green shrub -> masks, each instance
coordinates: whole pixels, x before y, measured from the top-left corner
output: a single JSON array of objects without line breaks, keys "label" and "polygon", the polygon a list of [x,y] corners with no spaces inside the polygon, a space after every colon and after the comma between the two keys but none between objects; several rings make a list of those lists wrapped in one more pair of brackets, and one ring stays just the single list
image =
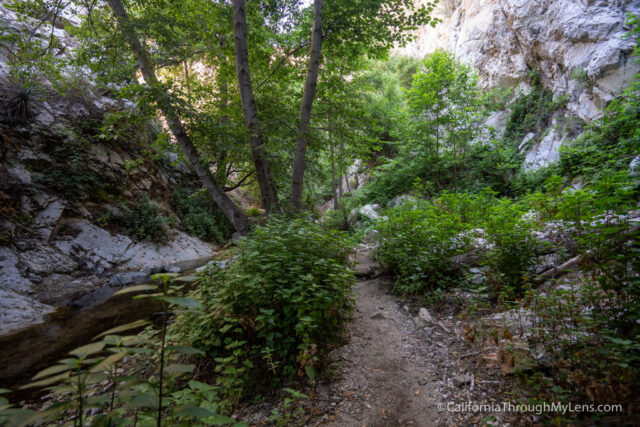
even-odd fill
[{"label": "green shrub", "polygon": [[553,94],[542,86],[539,75],[535,72],[532,72],[530,77],[531,83],[531,90],[529,94],[519,96],[511,108],[511,112],[506,124],[505,139],[519,143],[524,137],[528,133],[532,132],[538,134],[549,126],[552,115],[560,104],[553,101]]},{"label": "green shrub", "polygon": [[322,218],[321,223],[322,227],[330,230],[351,231],[352,229],[352,225],[349,220],[349,213],[348,209],[344,203],[342,203],[337,210],[333,209],[330,209],[325,212]]},{"label": "green shrub", "polygon": [[560,173],[571,178],[581,175],[585,181],[595,181],[599,179],[618,172],[628,170],[631,160],[640,153],[640,91],[635,84],[625,92],[623,96],[614,100],[604,111],[603,117],[590,125],[585,133],[575,140],[561,147],[559,166]]},{"label": "green shrub", "polygon": [[107,220],[111,224],[116,226],[124,233],[141,241],[149,241],[159,243],[163,243],[167,241],[168,237],[168,224],[171,220],[161,213],[157,207],[151,202],[147,196],[143,196],[134,203],[126,204],[123,203],[119,205],[117,214],[110,216]]},{"label": "green shrub", "polygon": [[347,256],[352,249],[343,234],[323,230],[316,224],[299,219],[290,221],[274,218],[265,226],[255,228],[241,244],[238,259],[225,269],[211,271],[200,283],[194,296],[205,306],[202,315],[181,317],[176,326],[177,333],[215,358],[217,364],[218,384],[223,385],[231,402],[235,402],[252,385],[259,385],[259,381],[270,378],[277,383],[291,380],[296,373],[311,376],[328,349],[341,338],[343,324],[352,308],[351,287],[354,276],[347,264]]},{"label": "green shrub", "polygon": [[397,290],[408,293],[423,293],[437,288],[442,289],[464,282],[464,271],[452,262],[453,257],[472,251],[472,239],[481,238],[487,241],[487,247],[480,253],[481,261],[489,267],[492,297],[502,294],[509,296],[522,295],[527,271],[534,259],[536,246],[532,234],[532,225],[523,218],[525,204],[514,202],[508,199],[497,200],[493,191],[487,189],[477,194],[444,192],[440,197],[430,202],[406,203],[398,208],[386,210],[384,218],[377,223],[379,244],[375,254],[385,269],[398,277]]},{"label": "green shrub", "polygon": [[404,293],[423,293],[430,289],[445,288],[458,282],[461,278],[460,271],[451,267],[450,260],[453,256],[464,253],[469,250],[471,235],[463,232],[472,228],[472,224],[468,220],[472,212],[463,208],[470,196],[445,193],[442,198],[432,202],[424,202],[406,203],[397,208],[387,210],[377,225],[379,244],[376,250],[376,257],[384,268],[398,277],[397,290]]},{"label": "green shrub", "polygon": [[33,121],[37,114],[37,110],[41,107],[43,95],[33,83],[20,83],[11,81],[0,85],[0,104],[1,110],[0,115],[8,125],[24,125]]},{"label": "green shrub", "polygon": [[186,188],[180,188],[174,191],[172,201],[172,206],[179,218],[187,233],[197,237],[202,240],[208,241],[213,240],[217,242],[222,242],[232,234],[232,227],[228,220],[203,189],[192,194]]},{"label": "green shrub", "polygon": [[261,215],[261,210],[256,207],[251,207],[246,210],[246,215],[252,217],[256,217]]},{"label": "green shrub", "polygon": [[494,297],[500,295],[507,298],[523,296],[529,267],[534,263],[536,252],[536,242],[532,235],[533,228],[529,220],[523,218],[524,210],[521,205],[508,199],[503,199],[491,208],[483,227],[490,243],[492,246],[486,255],[484,262],[490,268],[489,281],[491,287],[490,291]]}]

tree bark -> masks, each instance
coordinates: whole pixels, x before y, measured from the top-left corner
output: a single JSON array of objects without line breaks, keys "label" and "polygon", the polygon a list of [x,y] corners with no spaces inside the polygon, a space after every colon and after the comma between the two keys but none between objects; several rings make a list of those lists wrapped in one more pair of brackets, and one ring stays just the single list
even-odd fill
[{"label": "tree bark", "polygon": [[340,134],[339,155],[339,165],[340,179],[338,188],[339,198],[342,199],[343,197],[343,180],[348,180],[348,175],[345,170],[344,165],[344,134]]},{"label": "tree bark", "polygon": [[331,181],[333,200],[334,209],[338,210],[339,206],[339,202],[337,186],[336,173],[333,138],[333,131],[331,115],[329,112],[327,117],[328,123],[328,136],[330,153],[331,173]]},{"label": "tree bark", "polygon": [[322,28],[322,20],[323,0],[314,0],[314,21],[312,30],[311,45],[311,49],[301,106],[298,127],[298,134],[292,172],[290,201],[293,211],[302,209],[303,184],[305,165],[305,158],[308,141],[308,133],[312,109],[319,72],[322,50],[323,37]]},{"label": "tree bark", "polygon": [[145,82],[155,93],[155,97],[160,111],[165,118],[172,134],[192,165],[212,199],[230,221],[236,231],[243,233],[248,232],[249,224],[246,217],[243,213],[224,192],[215,180],[209,170],[203,166],[199,155],[179,117],[177,112],[170,102],[166,92],[159,90],[159,84],[152,61],[139,39],[124,7],[121,0],[107,0],[115,16],[120,27],[136,58]]},{"label": "tree bark", "polygon": [[251,81],[248,52],[247,29],[245,6],[245,0],[232,0],[233,11],[236,73],[242,102],[245,124],[250,136],[250,142],[252,157],[255,166],[257,179],[261,192],[263,204],[267,213],[280,211],[276,188],[268,161],[264,141],[259,126],[257,109]]}]

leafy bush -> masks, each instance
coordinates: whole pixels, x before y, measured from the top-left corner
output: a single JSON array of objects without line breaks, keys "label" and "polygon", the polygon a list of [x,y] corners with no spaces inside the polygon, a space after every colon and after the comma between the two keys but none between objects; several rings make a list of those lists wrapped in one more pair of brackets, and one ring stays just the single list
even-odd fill
[{"label": "leafy bush", "polygon": [[201,239],[206,241],[213,240],[217,242],[223,242],[227,237],[231,235],[232,229],[231,225],[228,220],[203,189],[192,194],[185,188],[180,188],[174,191],[172,201],[172,206],[182,223],[188,233]]},{"label": "leafy bush", "polygon": [[212,270],[200,283],[193,296],[205,306],[202,315],[183,316],[176,326],[176,332],[215,358],[217,364],[218,384],[223,386],[231,403],[235,403],[250,385],[259,385],[258,379],[272,378],[276,382],[289,381],[295,374],[312,376],[327,350],[341,338],[342,326],[352,308],[351,287],[354,275],[347,265],[347,256],[350,251],[349,243],[341,233],[322,230],[318,225],[299,219],[290,221],[274,218],[266,226],[258,227],[241,243],[239,257],[228,268]]},{"label": "leafy bush", "polygon": [[[376,257],[386,270],[398,276],[397,290],[404,293],[423,293],[429,289],[449,287],[462,279],[461,272],[450,263],[452,257],[467,252],[470,248],[471,233],[463,233],[471,229],[474,212],[478,213],[485,207],[486,199],[483,195],[476,197],[464,194],[444,193],[442,197],[431,202],[406,203],[397,208],[387,210],[383,219],[379,221],[376,227],[379,232],[379,245],[376,251]],[[468,209],[474,204],[474,210]]]},{"label": "leafy bush", "polygon": [[322,227],[329,229],[344,231],[352,231],[352,225],[349,219],[349,212],[347,206],[343,201],[337,210],[333,209],[330,209],[325,212],[322,218],[321,223]]},{"label": "leafy bush", "polygon": [[587,181],[595,181],[599,179],[618,172],[628,170],[631,161],[640,151],[640,90],[637,85],[633,85],[620,97],[614,100],[604,111],[603,117],[590,125],[585,133],[575,140],[561,147],[559,165],[560,173],[569,177],[581,176]]},{"label": "leafy bush", "polygon": [[147,196],[142,196],[136,203],[132,203],[128,205],[123,203],[118,206],[118,212],[109,218],[110,223],[121,229],[126,234],[132,236],[141,241],[150,241],[160,243],[166,242],[168,238],[168,224],[171,220],[161,213],[156,205],[151,202]]},{"label": "leafy bush", "polygon": [[528,220],[523,218],[524,210],[519,204],[507,199],[503,199],[491,208],[483,226],[492,248],[487,252],[484,262],[490,269],[489,282],[493,296],[501,295],[508,298],[515,296],[520,296],[524,293],[527,273],[535,258],[536,252],[536,242],[532,236],[532,225]]},{"label": "leafy bush", "polygon": [[542,86],[539,75],[533,71],[530,76],[531,86],[531,90],[529,94],[519,96],[511,108],[511,113],[506,124],[505,139],[520,143],[524,137],[528,133],[532,132],[538,134],[549,126],[552,115],[559,105],[553,101],[553,94]]},{"label": "leafy bush", "polygon": [[397,290],[408,293],[423,293],[436,288],[441,289],[464,282],[463,270],[453,260],[454,256],[472,252],[472,239],[481,238],[486,241],[484,250],[477,254],[490,269],[493,298],[500,293],[510,296],[522,294],[525,275],[535,256],[535,245],[532,236],[532,226],[523,217],[524,205],[507,199],[498,200],[492,190],[487,189],[477,194],[444,192],[440,197],[430,202],[406,203],[397,208],[387,210],[383,219],[379,221],[376,227],[379,232],[379,245],[375,253],[382,266],[398,277]]}]

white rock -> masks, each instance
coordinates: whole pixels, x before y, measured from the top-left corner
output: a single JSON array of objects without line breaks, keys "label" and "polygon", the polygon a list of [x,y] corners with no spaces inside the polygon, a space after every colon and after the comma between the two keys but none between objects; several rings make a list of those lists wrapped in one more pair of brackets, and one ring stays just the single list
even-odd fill
[{"label": "white rock", "polygon": [[64,224],[70,228],[75,230],[78,234],[73,237],[67,236],[54,242],[55,246],[64,253],[72,254],[76,257],[87,258],[90,264],[99,264],[103,261],[109,264],[117,265],[126,262],[131,258],[132,254],[127,253],[128,249],[134,244],[129,237],[120,235],[113,235],[107,231],[91,223],[85,219],[67,219]]},{"label": "white rock", "polygon": [[380,207],[378,204],[368,204],[359,209],[359,213],[364,216],[370,219],[375,219],[379,218],[379,215],[377,211]]},{"label": "white rock", "polygon": [[58,225],[66,206],[66,202],[60,199],[54,197],[37,195],[38,196],[34,198],[40,206],[44,206],[44,209],[37,213],[34,219],[34,225],[44,240],[49,240],[54,230]]},{"label": "white rock", "polygon": [[413,320],[418,328],[422,329],[422,328],[435,325],[437,323],[430,314],[426,308],[422,307],[419,311],[418,316]]},{"label": "white rock", "polygon": [[630,163],[629,167],[630,171],[630,175],[634,177],[640,177],[640,156],[636,156]]},{"label": "white rock", "polygon": [[7,334],[33,324],[42,322],[45,316],[54,311],[53,307],[40,303],[31,297],[23,295],[9,289],[7,289],[0,285],[0,336]]},{"label": "white rock", "polygon": [[23,164],[18,164],[12,168],[8,169],[9,173],[23,185],[31,185],[33,182],[32,173],[26,169]]},{"label": "white rock", "polygon": [[136,243],[132,245],[125,251],[124,257],[128,260],[122,264],[122,268],[127,269],[142,269],[148,266],[160,266],[186,260],[200,258],[212,255],[215,251],[215,247],[196,238],[179,231],[173,231],[169,240],[165,245],[160,246],[151,242]]},{"label": "white rock", "polygon": [[18,268],[19,259],[16,253],[8,247],[4,246],[0,246],[0,288],[22,293],[30,292],[32,284],[29,280],[22,276]]},{"label": "white rock", "polygon": [[535,133],[534,133],[531,132],[526,135],[525,136],[520,144],[519,143],[518,150],[519,152],[523,152],[522,151],[531,140],[535,137]]},{"label": "white rock", "polygon": [[538,143],[534,144],[528,152],[525,159],[524,168],[526,170],[531,170],[546,166],[559,159],[559,149],[564,140],[562,133],[557,130],[557,124],[555,120],[548,132]]},{"label": "white rock", "polygon": [[71,273],[78,268],[77,263],[70,258],[54,248],[50,246],[43,245],[31,250],[20,253],[20,259],[23,265],[31,272],[40,275],[48,275],[52,273]]}]

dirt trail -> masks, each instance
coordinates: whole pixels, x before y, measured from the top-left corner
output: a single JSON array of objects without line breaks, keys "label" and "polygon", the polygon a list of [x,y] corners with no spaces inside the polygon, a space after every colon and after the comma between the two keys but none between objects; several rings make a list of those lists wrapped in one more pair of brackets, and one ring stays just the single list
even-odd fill
[{"label": "dirt trail", "polygon": [[[332,353],[332,359],[338,364],[341,375],[338,381],[331,385],[331,394],[341,396],[341,400],[333,404],[335,409],[325,416],[322,425],[339,426],[429,426],[450,424],[446,413],[438,410],[438,405],[445,401],[439,382],[442,378],[439,363],[446,359],[447,347],[445,340],[438,342],[425,338],[425,330],[417,327],[407,306],[397,297],[391,294],[388,279],[376,276],[376,265],[367,251],[360,251],[357,256],[357,270],[361,276],[375,277],[359,281],[355,287],[356,305],[353,322],[349,326],[350,343]],[[436,325],[431,331],[432,335],[442,335],[433,329],[442,327]]]}]

